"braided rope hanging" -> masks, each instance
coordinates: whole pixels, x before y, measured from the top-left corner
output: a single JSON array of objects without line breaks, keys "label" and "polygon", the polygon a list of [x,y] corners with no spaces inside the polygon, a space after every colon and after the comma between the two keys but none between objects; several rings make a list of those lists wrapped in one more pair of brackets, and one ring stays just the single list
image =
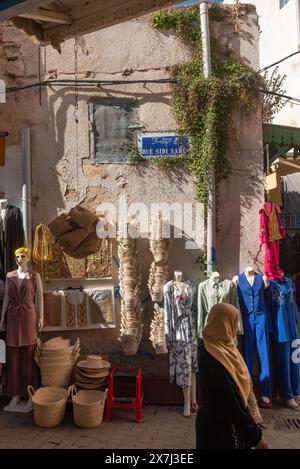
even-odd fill
[{"label": "braided rope hanging", "polygon": [[44,262],[52,260],[53,254],[52,256],[52,251],[50,239],[51,235],[48,226],[43,224],[39,224],[35,229],[34,240],[33,252],[32,257],[34,262],[38,264],[43,264]]}]

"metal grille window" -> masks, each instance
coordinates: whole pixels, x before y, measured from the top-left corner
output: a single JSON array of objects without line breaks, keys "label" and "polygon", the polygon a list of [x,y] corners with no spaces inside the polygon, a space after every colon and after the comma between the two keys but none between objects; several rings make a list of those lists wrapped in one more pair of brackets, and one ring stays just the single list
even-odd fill
[{"label": "metal grille window", "polygon": [[89,108],[90,118],[92,125],[93,135],[94,157],[98,162],[109,163],[128,162],[130,151],[135,143],[135,138],[136,132],[140,127],[138,121],[138,104],[136,100],[129,99],[109,98],[97,98],[89,101]]},{"label": "metal grille window", "polygon": [[290,0],[279,0],[280,2],[280,9],[284,7],[289,1]]}]

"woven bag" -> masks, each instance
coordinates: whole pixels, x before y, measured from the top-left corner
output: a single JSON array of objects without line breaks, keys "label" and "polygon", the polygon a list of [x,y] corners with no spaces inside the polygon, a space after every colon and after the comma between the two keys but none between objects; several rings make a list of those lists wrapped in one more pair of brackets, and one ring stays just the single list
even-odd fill
[{"label": "woven bag", "polygon": [[72,219],[68,217],[64,214],[62,214],[50,223],[49,223],[48,227],[53,235],[56,239],[58,238],[65,233],[66,233],[73,230],[76,226],[72,220]]},{"label": "woven bag", "polygon": [[97,253],[101,248],[102,243],[102,239],[99,238],[96,233],[92,233],[77,246],[74,250],[69,253],[69,255],[77,259],[82,259],[90,255]]},{"label": "woven bag", "polygon": [[77,228],[59,237],[59,241],[65,252],[69,253],[75,250],[89,235],[88,231],[83,228]]},{"label": "woven bag", "polygon": [[95,231],[97,222],[98,222],[98,217],[88,210],[80,206],[76,206],[76,207],[71,209],[69,214],[73,221],[79,226],[83,228],[89,232],[89,233],[93,233]]},{"label": "woven bag", "polygon": [[64,418],[67,400],[71,390],[71,387],[67,390],[61,387],[46,387],[40,388],[35,391],[33,387],[30,384],[27,389],[33,403],[34,411],[34,420],[36,425],[45,428],[51,428],[60,424]]},{"label": "woven bag", "polygon": [[107,395],[107,390],[104,392],[93,390],[82,390],[78,392],[75,386],[72,386],[72,390],[73,414],[75,424],[80,427],[85,428],[94,428],[100,426],[103,419],[104,406]]}]

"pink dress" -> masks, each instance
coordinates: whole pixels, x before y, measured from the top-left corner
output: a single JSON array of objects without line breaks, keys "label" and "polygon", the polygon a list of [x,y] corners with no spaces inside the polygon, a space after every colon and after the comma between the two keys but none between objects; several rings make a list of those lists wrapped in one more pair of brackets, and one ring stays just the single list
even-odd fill
[{"label": "pink dress", "polygon": [[22,281],[20,287],[17,271],[14,271],[7,274],[7,280],[9,300],[7,315],[7,346],[14,347],[28,346],[33,345],[36,343],[38,332],[37,314],[35,304],[36,278],[36,274],[30,271],[26,272],[26,276]]},{"label": "pink dress", "polygon": [[279,280],[283,278],[284,274],[282,270],[279,266],[279,240],[285,237],[285,233],[281,223],[279,214],[281,209],[275,204],[271,202],[267,202],[260,211],[260,239],[261,245],[265,243],[265,266],[264,264],[265,275],[272,280],[279,279]]}]

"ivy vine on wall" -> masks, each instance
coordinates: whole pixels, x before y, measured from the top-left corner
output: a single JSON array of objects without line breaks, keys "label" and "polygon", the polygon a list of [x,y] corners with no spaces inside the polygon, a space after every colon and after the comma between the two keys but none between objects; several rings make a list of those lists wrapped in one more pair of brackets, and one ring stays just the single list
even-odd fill
[{"label": "ivy vine on wall", "polygon": [[[184,8],[174,8],[166,9],[152,15],[151,20],[152,27],[167,30],[173,29],[190,49],[193,56],[189,62],[178,65],[172,69],[172,77],[177,83],[173,85],[172,94],[172,108],[178,123],[179,131],[188,135],[191,143],[191,148],[188,155],[183,158],[164,157],[160,162],[159,158],[157,163],[165,167],[174,164],[186,162],[191,168],[196,178],[196,188],[198,201],[207,202],[208,179],[210,168],[215,167],[216,180],[219,181],[228,175],[229,165],[227,157],[229,129],[234,109],[238,106],[246,112],[250,110],[253,102],[257,106],[257,92],[252,89],[268,89],[273,86],[266,78],[254,72],[237,57],[233,53],[229,48],[221,48],[215,39],[211,39],[212,66],[212,76],[208,79],[203,76],[202,52],[199,9],[197,5]],[[223,21],[231,15],[230,10],[213,4],[210,10],[210,19],[217,21]],[[270,97],[267,103],[274,113],[281,104]],[[281,88],[282,82],[279,78],[273,77],[276,82],[276,92]],[[231,18],[233,25],[236,20],[236,13],[232,12],[235,16]]]}]

